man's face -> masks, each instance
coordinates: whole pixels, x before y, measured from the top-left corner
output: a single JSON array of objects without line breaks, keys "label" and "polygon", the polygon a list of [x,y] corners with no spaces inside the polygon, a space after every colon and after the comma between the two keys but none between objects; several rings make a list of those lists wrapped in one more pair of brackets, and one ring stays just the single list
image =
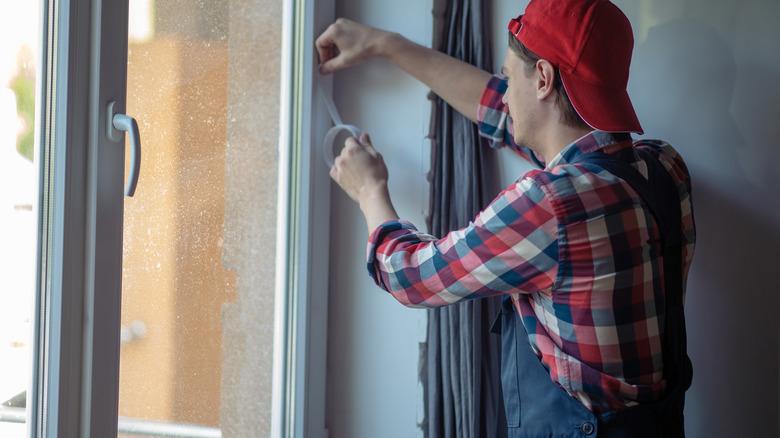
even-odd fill
[{"label": "man's face", "polygon": [[502,100],[508,107],[510,112],[515,143],[531,147],[534,143],[533,134],[537,118],[537,113],[539,109],[539,101],[536,94],[535,80],[536,76],[535,71],[531,70],[524,60],[514,53],[511,49],[507,49],[502,69],[502,73],[508,78],[508,88]]}]

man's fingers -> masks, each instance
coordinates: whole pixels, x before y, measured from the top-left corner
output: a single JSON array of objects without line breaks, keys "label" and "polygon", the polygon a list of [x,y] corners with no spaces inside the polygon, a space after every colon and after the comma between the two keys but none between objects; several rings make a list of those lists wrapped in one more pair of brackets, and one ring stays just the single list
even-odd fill
[{"label": "man's fingers", "polygon": [[357,138],[350,136],[345,141],[344,148],[338,157],[344,156],[348,156],[355,152],[360,148],[361,148],[368,152],[371,156],[381,158],[381,155],[371,143],[371,138],[367,133],[363,133]]},{"label": "man's fingers", "polygon": [[333,73],[349,66],[346,60],[348,58],[341,52],[340,52],[336,46],[332,46],[331,50],[335,53],[324,63],[320,64],[319,69],[320,73],[325,74]]},{"label": "man's fingers", "polygon": [[332,58],[332,53],[330,45],[322,44],[318,41],[316,46],[317,54],[318,52],[319,64],[321,65],[326,62]]},{"label": "man's fingers", "polygon": [[361,142],[358,141],[355,137],[351,136],[346,139],[345,144],[345,149],[353,149],[362,146]]},{"label": "man's fingers", "polygon": [[327,62],[335,56],[336,49],[335,39],[334,41],[335,31],[333,25],[331,25],[316,39],[315,44],[319,57],[320,64],[323,64]]},{"label": "man's fingers", "polygon": [[372,156],[377,157],[381,156],[372,143],[372,141],[369,134],[364,132],[360,137],[360,142]]},{"label": "man's fingers", "polygon": [[327,74],[332,73],[348,66],[345,60],[347,58],[341,50],[337,41],[337,37],[340,32],[339,22],[338,21],[332,24],[319,36],[315,42],[315,46],[318,52],[320,64],[319,67],[320,74]]}]

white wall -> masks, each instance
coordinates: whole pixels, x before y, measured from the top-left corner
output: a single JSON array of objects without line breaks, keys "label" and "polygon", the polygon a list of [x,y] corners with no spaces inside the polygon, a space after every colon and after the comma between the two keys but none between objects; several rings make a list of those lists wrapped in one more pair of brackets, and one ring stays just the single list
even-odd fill
[{"label": "white wall", "polygon": [[[780,125],[780,4],[777,0],[616,0],[634,26],[635,46],[629,91],[648,138],[668,139],[683,155],[692,174],[694,207],[698,241],[686,297],[689,350],[694,366],[694,380],[686,402],[687,432],[690,437],[732,436],[757,437],[778,436],[778,374],[780,287],[776,268],[780,259],[780,175],[778,171]],[[506,48],[506,22],[525,8],[527,1],[498,0],[494,12],[497,67]],[[520,176],[526,169],[512,154],[502,150],[500,169],[504,184]]]},{"label": "white wall", "polygon": [[[418,436],[417,423],[422,407],[417,375],[418,343],[425,338],[426,311],[405,308],[371,282],[365,266],[367,229],[358,207],[333,184],[332,190],[328,371],[328,427],[332,438],[364,437],[389,438]],[[400,216],[411,221],[424,230],[428,191],[426,179],[430,150],[426,139],[430,110],[426,88],[389,63],[377,60],[336,74],[335,81],[335,102],[345,122],[355,124],[369,133],[376,147],[382,152],[389,167],[391,195]],[[341,0],[337,3],[337,16],[346,17],[374,26],[399,32],[417,43],[430,46],[432,21],[430,0],[398,0],[391,2],[375,0]]]},{"label": "white wall", "polygon": [[[694,382],[687,399],[687,430],[690,437],[729,436],[778,436],[779,350],[777,313],[780,277],[773,269],[780,259],[780,198],[777,194],[780,127],[780,2],[773,0],[617,0],[634,25],[636,46],[629,90],[648,137],[663,138],[674,144],[686,159],[693,178],[693,194],[699,241],[688,286],[687,307],[689,349],[695,368]],[[364,268],[366,229],[358,209],[335,187],[333,195],[329,329],[329,427],[334,438],[416,436],[420,404],[417,383],[417,342],[424,338],[424,312],[403,308],[371,283]],[[367,129],[389,163],[391,192],[401,215],[423,227],[427,192],[428,145],[426,141],[429,109],[425,88],[390,65],[376,61],[337,75],[336,100],[345,120]],[[339,0],[336,14],[402,33],[419,43],[429,45],[431,37],[431,1]],[[527,1],[499,0],[494,2],[494,38],[496,67],[501,64],[506,46],[505,22],[525,8]],[[507,150],[499,153],[498,173],[506,185],[529,168]]]}]

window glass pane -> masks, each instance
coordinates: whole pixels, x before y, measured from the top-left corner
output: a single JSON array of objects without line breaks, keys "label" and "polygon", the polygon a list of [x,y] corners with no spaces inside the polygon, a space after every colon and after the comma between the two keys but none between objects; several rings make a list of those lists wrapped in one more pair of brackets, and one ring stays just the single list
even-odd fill
[{"label": "window glass pane", "polygon": [[120,436],[157,436],[170,429],[168,436],[266,436],[270,433],[277,185],[277,158],[279,83],[282,10],[282,0],[237,0],[212,2],[185,0],[130,0],[127,113],[138,120],[143,148],[140,180],[134,197],[125,199],[121,354],[120,371]]},{"label": "window glass pane", "polygon": [[39,2],[34,1],[0,3],[0,225],[0,344],[0,436],[12,438],[25,436],[25,412],[26,396],[32,369],[32,340],[36,258],[36,181],[39,168],[34,160],[35,96],[39,42]]}]

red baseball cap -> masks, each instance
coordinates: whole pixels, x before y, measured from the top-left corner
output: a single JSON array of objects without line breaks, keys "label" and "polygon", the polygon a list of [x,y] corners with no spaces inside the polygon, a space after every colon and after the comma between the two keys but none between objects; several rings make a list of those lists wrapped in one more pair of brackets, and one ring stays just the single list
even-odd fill
[{"label": "red baseball cap", "polygon": [[626,90],[633,47],[633,32],[629,21],[619,8],[607,0],[531,0],[526,9],[525,13],[510,21],[508,27],[515,38],[531,51],[550,62],[559,70],[564,87],[574,108],[584,121],[593,128],[610,132],[643,132],[628,94]]}]

